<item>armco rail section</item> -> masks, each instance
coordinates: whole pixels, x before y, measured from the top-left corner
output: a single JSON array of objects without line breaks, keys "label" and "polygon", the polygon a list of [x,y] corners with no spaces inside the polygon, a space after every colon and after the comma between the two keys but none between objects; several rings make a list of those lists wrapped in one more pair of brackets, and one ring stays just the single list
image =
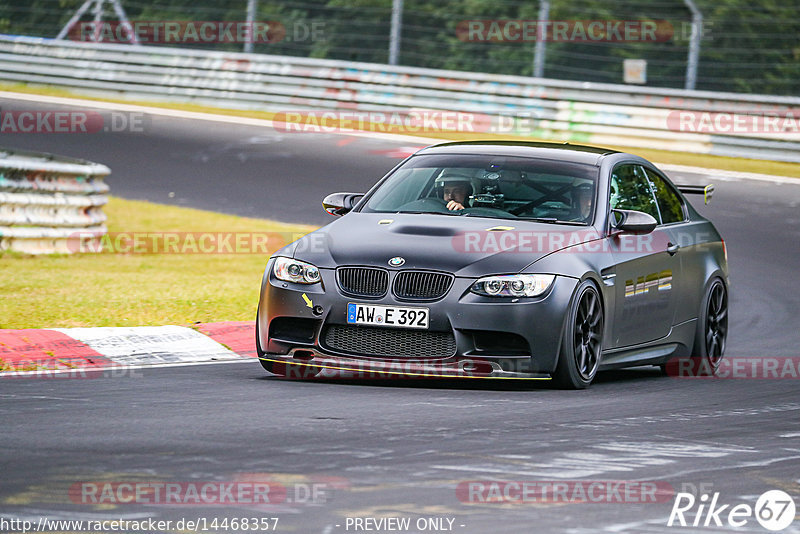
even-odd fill
[{"label": "armco rail section", "polygon": [[101,209],[109,200],[106,194],[109,189],[103,178],[111,173],[109,168],[99,164],[44,154],[27,153],[0,148],[0,250],[11,250],[33,254],[44,253],[65,253],[96,250],[107,230],[104,224],[106,216]]},{"label": "armco rail section", "polygon": [[[279,111],[310,109],[377,111],[444,110],[480,114],[496,123],[503,118],[499,132],[538,138],[596,144],[654,148],[750,158],[800,162],[800,98],[663,89],[623,85],[585,83],[546,79],[301,58],[122,44],[87,43],[16,36],[0,35],[0,81],[60,86],[78,90],[82,93],[123,96],[131,99],[189,102],[234,108]],[[682,122],[680,112],[688,112],[688,121]]]}]

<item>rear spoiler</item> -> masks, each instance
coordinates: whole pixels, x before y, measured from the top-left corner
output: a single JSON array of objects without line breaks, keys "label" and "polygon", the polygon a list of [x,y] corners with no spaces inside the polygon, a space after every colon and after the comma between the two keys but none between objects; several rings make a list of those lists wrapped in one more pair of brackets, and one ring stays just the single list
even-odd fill
[{"label": "rear spoiler", "polygon": [[685,194],[704,194],[704,204],[708,204],[712,197],[716,187],[712,184],[704,186],[698,185],[677,185],[678,190]]}]

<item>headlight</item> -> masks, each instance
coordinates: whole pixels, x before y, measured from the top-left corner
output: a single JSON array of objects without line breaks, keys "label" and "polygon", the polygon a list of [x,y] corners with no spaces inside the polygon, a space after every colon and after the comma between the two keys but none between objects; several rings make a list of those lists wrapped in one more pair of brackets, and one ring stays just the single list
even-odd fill
[{"label": "headlight", "polygon": [[311,264],[285,257],[276,257],[273,269],[273,273],[279,280],[303,284],[313,284],[320,281],[320,274],[318,268]]},{"label": "headlight", "polygon": [[549,289],[555,279],[555,275],[545,274],[519,274],[517,275],[503,275],[486,277],[482,278],[475,282],[471,288],[471,292],[481,295],[495,297],[533,297],[541,295]]}]

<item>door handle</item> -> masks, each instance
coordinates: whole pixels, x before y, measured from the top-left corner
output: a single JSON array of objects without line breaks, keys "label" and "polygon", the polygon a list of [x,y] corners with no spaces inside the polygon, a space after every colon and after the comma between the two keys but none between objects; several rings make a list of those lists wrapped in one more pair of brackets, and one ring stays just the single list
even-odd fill
[{"label": "door handle", "polygon": [[674,255],[679,249],[681,245],[670,243],[672,242],[668,242],[667,251],[670,255]]}]

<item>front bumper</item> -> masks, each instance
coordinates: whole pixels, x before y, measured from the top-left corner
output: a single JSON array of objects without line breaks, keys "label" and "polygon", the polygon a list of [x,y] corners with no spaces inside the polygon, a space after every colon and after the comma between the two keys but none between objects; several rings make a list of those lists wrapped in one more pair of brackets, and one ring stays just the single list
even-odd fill
[{"label": "front bumper", "polygon": [[[321,282],[313,285],[296,284],[277,280],[272,273],[273,260],[269,260],[262,283],[258,314],[258,351],[260,359],[286,365],[288,369],[312,368],[325,370],[325,374],[345,374],[351,376],[384,374],[388,376],[546,379],[555,369],[567,312],[578,279],[558,276],[550,290],[541,298],[502,299],[479,296],[468,291],[475,278],[456,278],[449,292],[440,300],[429,302],[399,300],[389,291],[383,298],[367,299],[347,296],[338,289],[334,269],[320,269]],[[370,354],[357,354],[339,350],[326,345],[324,334],[328,326],[349,326],[346,321],[347,305],[351,302],[396,306],[424,306],[430,309],[430,332],[452,333],[455,341],[455,352],[451,355],[432,356],[423,352],[402,357]],[[303,324],[302,332],[277,325]]]}]

